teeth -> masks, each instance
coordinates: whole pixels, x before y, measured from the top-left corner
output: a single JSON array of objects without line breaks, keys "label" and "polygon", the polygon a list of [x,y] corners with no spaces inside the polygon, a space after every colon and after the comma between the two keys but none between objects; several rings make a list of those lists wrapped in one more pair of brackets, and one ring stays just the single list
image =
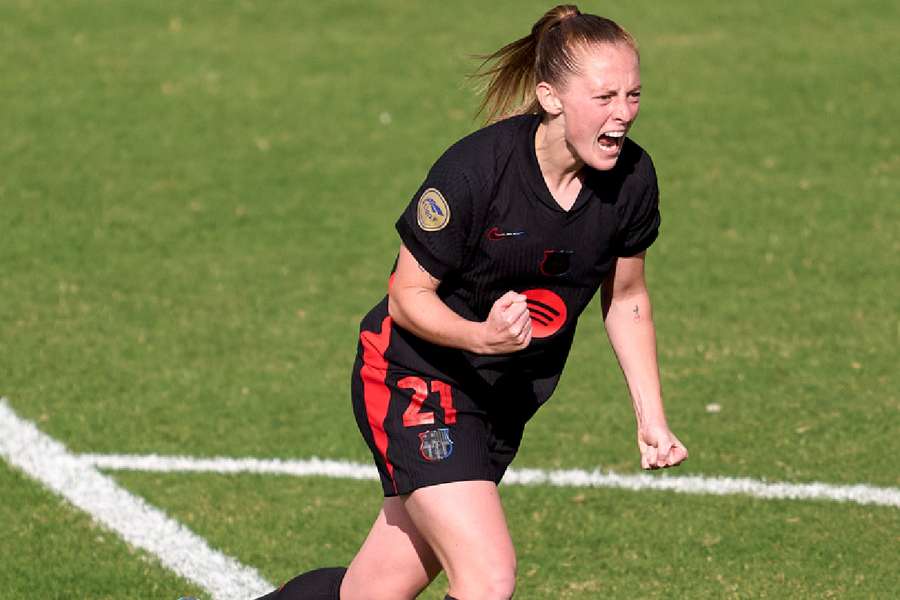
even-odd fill
[{"label": "teeth", "polygon": [[603,135],[614,138],[619,138],[624,136],[626,132],[622,131],[608,131],[610,132],[605,132]]}]

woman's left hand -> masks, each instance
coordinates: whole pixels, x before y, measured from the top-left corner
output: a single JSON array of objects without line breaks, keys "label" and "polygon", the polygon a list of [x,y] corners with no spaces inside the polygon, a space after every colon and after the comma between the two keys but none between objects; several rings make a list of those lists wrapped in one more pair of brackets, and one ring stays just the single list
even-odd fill
[{"label": "woman's left hand", "polygon": [[688,458],[688,452],[686,448],[670,430],[667,425],[650,425],[638,427],[638,441],[641,457],[641,468],[646,469],[653,469],[673,467],[678,465]]}]

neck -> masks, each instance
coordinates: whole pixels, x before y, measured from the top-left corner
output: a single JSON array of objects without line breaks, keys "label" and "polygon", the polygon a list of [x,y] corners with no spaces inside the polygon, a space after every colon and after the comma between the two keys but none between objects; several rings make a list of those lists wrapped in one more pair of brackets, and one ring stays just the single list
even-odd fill
[{"label": "neck", "polygon": [[571,191],[574,187],[576,194],[581,185],[584,163],[571,150],[566,142],[563,128],[552,121],[543,120],[539,125],[535,135],[535,150],[539,166],[543,177],[552,195],[566,208],[565,204],[572,204],[563,198],[571,196]]}]

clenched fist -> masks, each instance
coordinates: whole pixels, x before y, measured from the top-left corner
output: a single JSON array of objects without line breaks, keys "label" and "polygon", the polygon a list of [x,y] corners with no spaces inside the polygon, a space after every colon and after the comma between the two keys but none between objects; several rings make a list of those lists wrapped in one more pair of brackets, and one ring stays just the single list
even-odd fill
[{"label": "clenched fist", "polygon": [[480,348],[482,354],[500,354],[516,352],[527,347],[532,339],[532,328],[530,314],[526,303],[527,297],[510,290],[497,300],[493,305],[486,320],[482,324],[482,337]]},{"label": "clenched fist", "polygon": [[641,465],[643,469],[653,469],[673,467],[678,465],[688,458],[688,450],[665,425],[649,425],[639,427],[638,436],[638,443],[641,456]]}]

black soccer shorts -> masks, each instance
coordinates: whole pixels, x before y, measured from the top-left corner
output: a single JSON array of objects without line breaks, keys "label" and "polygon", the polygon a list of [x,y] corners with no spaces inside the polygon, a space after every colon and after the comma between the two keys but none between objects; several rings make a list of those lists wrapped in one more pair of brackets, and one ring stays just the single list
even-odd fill
[{"label": "black soccer shorts", "polygon": [[457,481],[486,480],[499,483],[517,451],[522,438],[526,417],[508,409],[510,403],[501,398],[473,398],[467,391],[443,381],[390,365],[377,341],[368,345],[361,340],[352,376],[351,392],[355,417],[360,430],[373,455],[386,497],[407,494],[421,487]]}]

